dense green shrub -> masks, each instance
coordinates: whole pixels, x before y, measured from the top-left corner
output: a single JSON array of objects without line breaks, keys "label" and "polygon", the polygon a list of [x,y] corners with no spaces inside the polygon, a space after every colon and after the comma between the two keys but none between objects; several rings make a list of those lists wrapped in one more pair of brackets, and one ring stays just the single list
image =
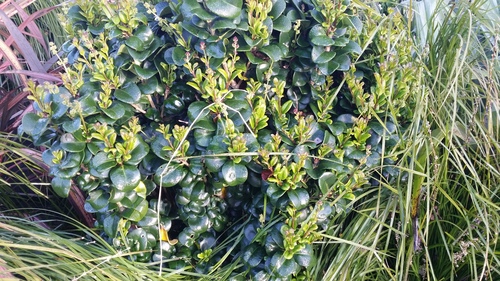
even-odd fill
[{"label": "dense green shrub", "polygon": [[[162,2],[154,6],[129,1],[80,0],[67,9],[68,22],[65,27],[70,39],[63,47],[67,54],[61,63],[66,66],[62,87],[30,84],[36,112],[25,115],[20,132],[33,136],[35,144],[46,147],[42,157],[51,168],[53,189],[61,196],[67,196],[73,183],[88,195],[85,208],[97,218],[96,224],[117,248],[135,253],[131,256],[138,261],[156,261],[170,268],[192,267],[199,272],[206,273],[216,269],[224,261],[240,261],[245,265],[234,271],[234,277],[252,276],[257,280],[306,278],[315,256],[312,242],[322,239],[320,234],[332,227],[329,220],[332,212],[348,212],[348,202],[365,189],[392,180],[398,172],[390,166],[395,163],[405,122],[411,117],[411,90],[415,72],[409,62],[410,46],[399,18],[378,29],[377,20],[388,22],[386,17],[370,20],[364,29],[355,6],[347,1],[252,0],[244,1],[209,0],[201,2],[194,0]],[[354,64],[371,40],[361,63]],[[397,47],[386,45],[399,40]]]}]

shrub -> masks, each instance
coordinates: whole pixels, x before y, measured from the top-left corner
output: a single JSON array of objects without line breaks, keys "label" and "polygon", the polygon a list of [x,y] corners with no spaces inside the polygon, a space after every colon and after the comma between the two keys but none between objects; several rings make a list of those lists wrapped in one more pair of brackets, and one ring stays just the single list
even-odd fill
[{"label": "shrub", "polygon": [[360,44],[368,46],[378,28],[373,21],[364,30],[355,6],[347,1],[312,1],[258,0],[238,1],[210,0],[199,2],[194,0],[162,2],[154,6],[133,1],[81,1],[66,9],[68,20],[65,27],[70,39],[63,47],[67,55],[61,62],[68,67],[62,77],[64,86],[29,84],[37,112],[25,115],[20,132],[32,136],[35,144],[47,147],[43,154],[44,161],[51,166],[52,186],[58,195],[65,197],[74,183],[87,195],[85,209],[97,217],[96,225],[116,248],[131,252],[132,259],[144,262],[154,261],[170,268],[192,267],[200,273],[214,272],[224,261],[243,262],[232,274],[233,278],[248,276],[261,280],[274,279],[307,278],[315,257],[313,243],[321,238],[320,233],[332,227],[328,222],[333,212],[349,212],[348,202],[370,186],[393,180],[399,173],[390,167],[397,159],[399,140],[405,123],[411,116],[410,90],[414,82],[411,73],[409,41],[404,37],[395,50],[384,45],[404,30],[401,21],[385,26],[376,44],[367,49],[365,62],[354,67],[353,61],[363,53]]}]

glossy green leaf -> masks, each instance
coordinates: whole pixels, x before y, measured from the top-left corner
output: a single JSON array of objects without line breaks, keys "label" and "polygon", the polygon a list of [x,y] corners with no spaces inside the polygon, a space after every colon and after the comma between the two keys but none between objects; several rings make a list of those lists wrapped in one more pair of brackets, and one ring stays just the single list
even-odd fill
[{"label": "glossy green leaf", "polygon": [[188,219],[188,224],[189,226],[194,232],[199,233],[203,233],[207,231],[210,226],[210,221],[208,217],[206,216],[193,216]]},{"label": "glossy green leaf", "polygon": [[310,80],[307,74],[302,72],[294,72],[293,74],[292,81],[292,85],[298,87],[300,87],[306,85],[309,81]]},{"label": "glossy green leaf", "polygon": [[121,218],[118,216],[113,214],[108,216],[103,220],[103,228],[105,233],[111,238],[113,238],[117,236],[118,230],[118,225]]},{"label": "glossy green leaf", "polygon": [[171,163],[170,165],[164,164],[158,168],[154,177],[155,182],[163,187],[171,187],[181,182],[186,175],[188,171],[183,165]]},{"label": "glossy green leaf", "polygon": [[147,213],[148,209],[148,201],[141,198],[141,200],[137,200],[135,205],[131,208],[127,208],[122,212],[122,216],[128,220],[137,222],[143,219]]},{"label": "glossy green leaf", "polygon": [[51,182],[51,185],[55,193],[59,196],[63,198],[67,198],[71,189],[71,180],[69,179],[65,179],[58,177],[54,177]]},{"label": "glossy green leaf", "polygon": [[121,165],[123,166],[118,166],[114,168],[110,171],[110,179],[114,186],[116,188],[121,191],[126,192],[134,189],[138,185],[141,178],[140,172],[136,166],[128,165]]},{"label": "glossy green leaf", "polygon": [[345,46],[349,43],[349,39],[346,37],[339,37],[334,40],[334,46],[340,47],[344,47]]},{"label": "glossy green leaf", "polygon": [[81,123],[81,119],[79,118],[73,118],[75,119],[68,120],[63,122],[62,125],[63,128],[66,132],[71,133],[72,133],[80,129]]},{"label": "glossy green leaf", "polygon": [[[205,159],[205,163],[207,170],[207,171],[215,173],[221,170],[222,166],[226,163],[227,159],[227,157],[206,157]],[[211,153],[210,151],[207,152]]]},{"label": "glossy green leaf", "polygon": [[215,14],[222,17],[226,18],[230,18],[232,19],[237,17],[240,15],[243,5],[243,1],[241,0],[208,0],[205,2],[208,9]]},{"label": "glossy green leaf", "polygon": [[[137,65],[132,66],[134,67],[135,72],[139,78],[145,80],[149,79],[159,72],[155,69],[151,68],[143,68]],[[116,93],[115,94],[116,96]]]},{"label": "glossy green leaf", "polygon": [[297,189],[289,190],[287,194],[290,200],[294,207],[298,210],[300,210],[308,206],[309,200],[309,196],[308,191],[302,188],[295,188]]},{"label": "glossy green leaf", "polygon": [[84,117],[92,115],[98,112],[96,100],[98,99],[93,97],[95,96],[91,95],[84,95],[79,101],[82,110],[82,114]]},{"label": "glossy green leaf", "polygon": [[183,21],[181,24],[184,29],[192,35],[202,40],[205,40],[210,37],[210,33],[203,29],[190,22]]},{"label": "glossy green leaf", "polygon": [[92,175],[99,178],[107,178],[111,169],[112,168],[116,166],[117,164],[115,160],[108,157],[107,153],[103,152],[99,152],[99,153],[95,155],[92,159],[90,163],[90,171],[91,175]]},{"label": "glossy green leaf", "polygon": [[145,216],[136,224],[141,227],[157,225],[158,221],[158,214],[153,210],[148,208],[148,209]]},{"label": "glossy green leaf", "polygon": [[248,171],[246,167],[244,165],[240,164],[236,164],[232,161],[227,161],[222,167],[221,171],[224,179],[226,183],[230,186],[236,186],[236,185],[244,183],[247,179],[248,175]]},{"label": "glossy green leaf", "polygon": [[147,80],[142,82],[143,83],[138,84],[138,86],[140,90],[144,95],[148,95],[162,92],[162,90],[158,82],[158,80],[156,77],[152,77]]},{"label": "glossy green leaf", "polygon": [[269,196],[271,203],[276,204],[277,201],[284,195],[286,191],[281,188],[277,185],[273,183],[271,183],[267,189],[266,192],[267,196]]},{"label": "glossy green leaf", "polygon": [[327,194],[329,193],[331,188],[336,184],[338,180],[336,176],[333,173],[329,172],[324,172],[320,178],[319,177],[318,184],[320,189],[323,194]]},{"label": "glossy green leaf", "polygon": [[274,18],[273,25],[274,30],[276,30],[282,32],[287,32],[291,30],[292,28],[292,23],[289,18],[283,15],[279,17],[275,19]]},{"label": "glossy green leaf", "polygon": [[270,266],[276,270],[277,274],[281,277],[287,277],[297,272],[299,268],[299,265],[292,259],[285,259],[283,255],[284,254],[277,252],[279,253],[275,253],[271,259]]},{"label": "glossy green leaf", "polygon": [[151,29],[148,25],[141,25],[134,31],[134,35],[130,37],[129,36],[129,40],[131,37],[137,37],[140,41],[144,43],[145,47],[149,46],[149,44],[153,41],[154,37],[153,31]]},{"label": "glossy green leaf", "polygon": [[85,142],[77,141],[73,135],[69,133],[65,133],[60,137],[61,147],[62,148],[66,151],[71,152],[79,152],[83,151],[86,147],[86,143]]},{"label": "glossy green leaf", "polygon": [[247,248],[243,253],[242,257],[244,262],[251,268],[258,266],[264,258],[266,253],[265,252],[264,248],[256,244],[252,244],[247,247]]},{"label": "glossy green leaf", "polygon": [[186,52],[183,47],[177,46],[178,47],[173,47],[172,52],[172,60],[175,65],[180,66],[184,65],[186,61]]},{"label": "glossy green leaf", "polygon": [[281,16],[283,12],[284,12],[286,8],[286,4],[287,4],[285,0],[272,0],[272,8],[270,12],[269,11],[268,16],[273,18],[275,19]]},{"label": "glossy green leaf", "polygon": [[349,16],[343,18],[343,22],[348,25],[356,29],[357,34],[361,34],[363,28],[363,24],[361,20],[356,16]]},{"label": "glossy green leaf", "polygon": [[311,39],[311,43],[317,46],[330,46],[334,45],[334,40],[331,38],[325,35],[320,35],[322,36],[317,36]]},{"label": "glossy green leaf", "polygon": [[69,152],[71,153],[67,153],[63,160],[62,162],[61,160],[60,167],[62,169],[68,169],[76,167],[79,167],[82,161],[82,160],[84,153],[82,152]]},{"label": "glossy green leaf", "polygon": [[215,30],[226,29],[235,29],[236,27],[236,25],[233,21],[233,20],[221,18],[215,21],[214,21],[211,27],[211,28]]},{"label": "glossy green leaf", "polygon": [[202,147],[206,147],[210,144],[215,133],[213,130],[207,130],[199,128],[194,130],[194,135],[196,144]]},{"label": "glossy green leaf", "polygon": [[197,119],[202,119],[209,114],[209,109],[207,108],[208,104],[206,102],[202,101],[197,101],[192,103],[191,103],[188,108],[187,114],[190,121],[193,122]]},{"label": "glossy green leaf", "polygon": [[336,53],[335,52],[331,50],[329,51],[325,50],[325,47],[319,46],[314,46],[311,53],[311,57],[313,62],[319,64],[326,63],[328,62],[335,57]]},{"label": "glossy green leaf", "polygon": [[134,83],[129,83],[120,89],[115,90],[114,95],[117,99],[123,102],[128,103],[133,103],[137,102],[140,98],[141,96],[141,92],[138,86]]},{"label": "glossy green leaf", "polygon": [[89,193],[89,197],[87,198],[86,202],[89,203],[94,210],[98,211],[108,206],[109,194],[100,189],[96,190]]},{"label": "glossy green leaf", "polygon": [[126,164],[131,165],[138,165],[144,158],[149,152],[149,144],[145,143],[141,136],[136,136],[133,148],[130,152],[130,154],[131,158],[125,162]]},{"label": "glossy green leaf", "polygon": [[282,54],[283,56],[281,49],[276,45],[267,45],[269,46],[262,47],[260,50],[260,51],[268,56],[272,61],[276,62],[282,59]]},{"label": "glossy green leaf", "polygon": [[326,63],[318,64],[318,69],[322,75],[330,75],[340,67],[340,65],[333,59]]},{"label": "glossy green leaf", "polygon": [[315,255],[312,246],[308,244],[304,247],[298,251],[296,253],[293,258],[298,265],[304,267],[309,267],[313,262],[315,258]]},{"label": "glossy green leaf", "polygon": [[343,114],[339,116],[338,116],[336,120],[337,121],[347,124],[353,124],[356,118],[353,115],[349,114]]},{"label": "glossy green leaf", "polygon": [[24,115],[22,121],[23,127],[23,131],[29,135],[34,135],[34,133],[38,124],[38,122],[41,118],[41,117],[34,113],[28,113]]},{"label": "glossy green leaf", "polygon": [[152,49],[147,49],[143,51],[137,51],[131,48],[128,48],[128,52],[133,59],[137,62],[142,62],[146,60],[151,54],[152,53]]},{"label": "glossy green leaf", "polygon": [[140,51],[138,52],[144,51],[144,43],[141,39],[136,36],[130,36],[125,42],[126,45],[136,51]]},{"label": "glossy green leaf", "polygon": [[207,55],[214,58],[224,58],[226,53],[226,48],[222,40],[219,41],[215,43],[211,43],[207,44],[206,51]]},{"label": "glossy green leaf", "polygon": [[[124,105],[118,102],[114,102],[109,108],[104,108],[100,109],[105,113],[105,115],[115,121],[121,118],[126,114]],[[110,122],[100,122],[103,123],[112,123]]]}]

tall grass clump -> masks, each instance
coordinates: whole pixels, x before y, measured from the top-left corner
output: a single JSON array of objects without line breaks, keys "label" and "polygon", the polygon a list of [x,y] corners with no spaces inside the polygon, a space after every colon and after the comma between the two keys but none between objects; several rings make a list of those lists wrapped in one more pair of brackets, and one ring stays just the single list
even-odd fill
[{"label": "tall grass clump", "polygon": [[500,219],[499,210],[499,194],[500,170],[497,156],[499,152],[499,132],[498,123],[499,91],[498,28],[498,5],[492,1],[456,1],[452,2],[442,1],[408,1],[400,9],[406,17],[414,37],[414,64],[418,64],[421,72],[419,79],[421,87],[414,89],[416,104],[412,122],[401,136],[406,148],[395,167],[402,172],[395,183],[381,184],[376,197],[357,198],[359,202],[353,202],[353,214],[338,221],[336,233],[323,247],[321,268],[326,268],[325,280],[499,280],[498,233]]},{"label": "tall grass clump", "polygon": [[[183,274],[181,270],[164,272],[162,275],[158,275],[157,265],[134,262],[128,258],[130,254],[115,250],[108,242],[101,238],[97,233],[78,222],[62,214],[48,210],[38,209],[33,211],[43,212],[44,220],[33,221],[29,218],[23,218],[8,216],[0,216],[0,270],[0,279],[5,278],[29,280],[148,280],[186,280],[201,279],[203,275],[193,274],[189,275]],[[47,228],[48,225],[58,227],[51,229]]]}]

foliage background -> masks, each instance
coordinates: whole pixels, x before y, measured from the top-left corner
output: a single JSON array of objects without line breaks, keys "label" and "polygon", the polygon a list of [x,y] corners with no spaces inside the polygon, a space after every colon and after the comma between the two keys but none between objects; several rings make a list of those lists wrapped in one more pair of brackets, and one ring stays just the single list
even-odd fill
[{"label": "foliage background", "polygon": [[[352,211],[347,215],[341,212],[332,219],[331,231],[322,233],[323,241],[316,243],[318,261],[311,271],[324,279],[359,280],[387,279],[398,280],[495,280],[498,276],[498,161],[498,87],[499,83],[498,46],[498,3],[494,1],[457,1],[451,4],[441,1],[436,5],[428,1],[409,1],[402,5],[396,5],[409,20],[407,27],[415,36],[415,55],[412,63],[421,64],[425,70],[416,77],[421,85],[416,91],[416,109],[404,135],[407,142],[400,161],[392,165],[402,172],[395,183],[381,183],[379,187],[361,195],[347,205]],[[29,223],[24,219],[8,216],[4,209],[0,231],[2,247],[1,256],[9,271],[26,277],[47,279],[56,274],[63,274],[77,278],[121,276],[112,274],[129,274],[130,278],[136,278],[135,272],[152,279],[156,276],[155,269],[123,258],[131,254],[116,252],[90,230],[68,218],[63,223],[58,219],[43,220],[52,230],[43,229],[40,223]],[[1,155],[19,155],[20,159],[2,162],[2,177],[20,176],[18,180],[26,182],[21,174],[9,175],[10,163],[30,163],[33,154],[12,154],[18,145],[5,141]],[[362,9],[372,9],[374,13],[383,13],[390,4],[379,5],[375,3],[355,2]],[[10,188],[2,192],[2,207],[14,206],[7,201],[14,193]],[[43,264],[53,259],[37,259],[40,253],[57,256],[61,263]],[[235,263],[215,273],[225,277],[224,270],[230,271],[241,265]],[[35,210],[23,210],[21,205],[15,213],[39,213]],[[190,278],[187,272],[176,272],[176,276]],[[69,231],[57,231],[57,225],[63,225]],[[418,205],[418,225],[413,213]],[[86,239],[77,239],[83,232]],[[120,273],[113,271],[117,267],[121,269]],[[383,24],[375,21],[376,26]]]}]

